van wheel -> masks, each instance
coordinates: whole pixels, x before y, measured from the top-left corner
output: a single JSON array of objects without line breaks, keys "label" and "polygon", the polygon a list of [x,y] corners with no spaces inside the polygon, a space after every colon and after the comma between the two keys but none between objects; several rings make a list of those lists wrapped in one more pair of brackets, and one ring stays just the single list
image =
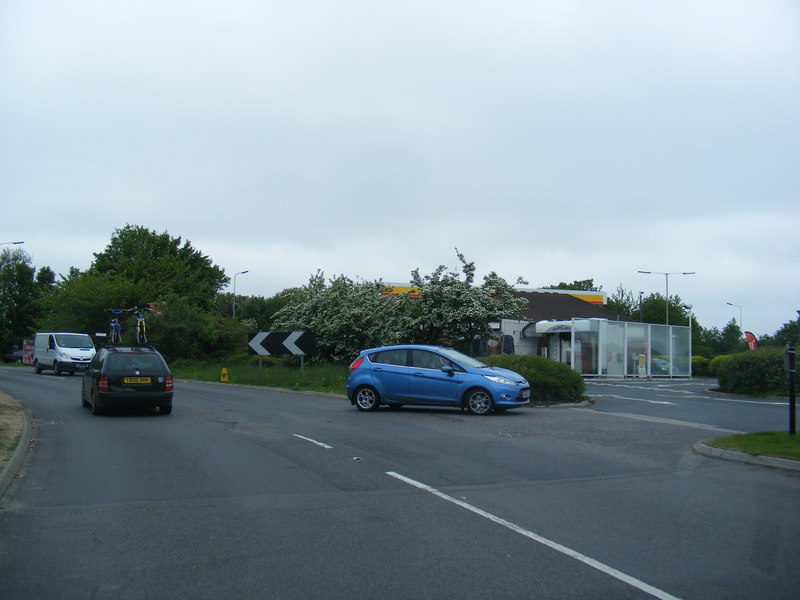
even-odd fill
[{"label": "van wheel", "polygon": [[34,363],[34,369],[36,374],[41,374],[43,369],[41,367],[37,359]]},{"label": "van wheel", "polygon": [[61,370],[58,362],[56,360],[53,365],[53,369],[55,373],[55,375],[61,375]]}]

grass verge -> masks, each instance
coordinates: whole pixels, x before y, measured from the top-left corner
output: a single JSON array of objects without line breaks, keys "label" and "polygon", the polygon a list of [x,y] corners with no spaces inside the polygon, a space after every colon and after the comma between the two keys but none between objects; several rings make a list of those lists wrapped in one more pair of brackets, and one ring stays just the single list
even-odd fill
[{"label": "grass verge", "polygon": [[754,455],[761,455],[800,460],[800,435],[791,435],[787,432],[760,432],[749,434],[740,434],[718,438],[703,442],[708,446],[741,452]]},{"label": "grass verge", "polygon": [[222,370],[225,369],[228,383],[280,388],[301,391],[311,391],[344,394],[346,381],[349,374],[348,368],[340,365],[322,364],[307,365],[301,370],[299,366],[284,365],[281,361],[263,360],[263,366],[233,360],[228,366],[224,360],[217,363],[177,362],[169,366],[175,378],[203,381],[223,381]]}]

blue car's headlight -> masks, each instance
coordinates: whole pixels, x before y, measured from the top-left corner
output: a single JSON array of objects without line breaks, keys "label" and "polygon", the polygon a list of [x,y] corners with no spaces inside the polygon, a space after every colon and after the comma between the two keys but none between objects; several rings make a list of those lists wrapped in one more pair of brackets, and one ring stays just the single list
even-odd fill
[{"label": "blue car's headlight", "polygon": [[495,383],[507,385],[516,385],[516,382],[508,378],[503,376],[493,375],[484,375],[485,378]]}]

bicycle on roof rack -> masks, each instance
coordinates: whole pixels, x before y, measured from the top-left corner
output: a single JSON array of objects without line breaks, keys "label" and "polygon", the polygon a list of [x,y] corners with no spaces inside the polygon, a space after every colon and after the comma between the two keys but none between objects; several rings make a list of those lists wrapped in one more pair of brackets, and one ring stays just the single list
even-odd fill
[{"label": "bicycle on roof rack", "polygon": [[135,342],[137,346],[147,345],[146,330],[146,325],[143,313],[151,311],[151,307],[140,308],[136,307],[136,308],[131,309],[134,313],[136,321],[134,334],[135,336]]},{"label": "bicycle on roof rack", "polygon": [[121,325],[118,317],[125,312],[129,311],[131,309],[117,308],[106,308],[103,312],[109,312],[113,315],[109,324],[108,344],[121,344]]}]

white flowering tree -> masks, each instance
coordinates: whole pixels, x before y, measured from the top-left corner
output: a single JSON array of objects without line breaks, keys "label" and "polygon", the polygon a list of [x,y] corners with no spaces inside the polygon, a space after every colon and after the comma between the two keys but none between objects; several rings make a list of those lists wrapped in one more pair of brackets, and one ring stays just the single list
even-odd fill
[{"label": "white flowering tree", "polygon": [[452,345],[474,353],[476,340],[492,335],[488,323],[519,314],[525,300],[513,297],[513,288],[494,272],[485,276],[482,285],[474,286],[475,266],[458,253],[461,271],[449,271],[442,265],[429,275],[421,276],[416,269],[412,274],[412,284],[419,289],[419,297],[384,295],[385,285],[382,281],[355,282],[344,276],[338,276],[327,281],[321,271],[311,277],[307,286],[294,289],[288,302],[275,316],[275,331],[308,330],[315,332],[317,343],[316,358],[344,363],[352,360],[363,348],[400,343],[427,343]]},{"label": "white flowering tree", "polygon": [[412,284],[420,290],[418,302],[414,311],[414,326],[416,333],[416,342],[423,343],[452,345],[472,354],[476,353],[476,343],[479,339],[491,337],[490,323],[498,321],[503,317],[516,317],[528,302],[524,299],[514,297],[512,286],[493,271],[485,276],[480,286],[475,286],[475,262],[467,262],[462,254],[457,251],[457,256],[461,264],[461,271],[447,271],[444,266],[438,267],[432,274],[421,277],[416,269],[412,274]]},{"label": "white flowering tree", "polygon": [[403,306],[406,297],[383,296],[384,283],[378,282],[355,282],[344,276],[337,276],[326,282],[324,274],[319,272],[310,278],[308,285],[294,290],[289,302],[274,316],[274,329],[281,331],[304,330],[314,331],[316,338],[316,358],[338,362],[347,362],[353,359],[361,349],[375,346],[403,342],[409,327],[410,319]]}]

